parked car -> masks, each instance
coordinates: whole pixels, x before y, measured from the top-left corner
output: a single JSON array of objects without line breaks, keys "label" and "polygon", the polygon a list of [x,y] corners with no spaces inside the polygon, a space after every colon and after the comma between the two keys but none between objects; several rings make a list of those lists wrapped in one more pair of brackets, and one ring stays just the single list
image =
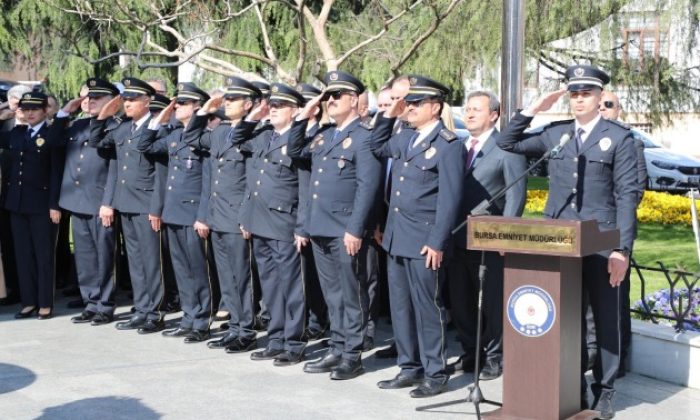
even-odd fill
[{"label": "parked car", "polygon": [[[630,130],[634,138],[639,139],[644,143],[644,152],[648,175],[648,190],[678,192],[687,192],[691,187],[700,188],[700,159],[680,154],[662,146],[653,141],[648,133],[634,128]],[[548,176],[546,162],[531,170],[531,176]],[[527,130],[528,133],[533,133],[541,132],[544,126]],[[529,161],[534,164],[535,159]]]}]

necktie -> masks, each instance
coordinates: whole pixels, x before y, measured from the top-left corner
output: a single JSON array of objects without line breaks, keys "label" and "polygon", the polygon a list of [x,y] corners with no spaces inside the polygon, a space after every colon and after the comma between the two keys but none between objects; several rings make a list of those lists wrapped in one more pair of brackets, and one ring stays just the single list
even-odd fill
[{"label": "necktie", "polygon": [[472,138],[470,141],[469,145],[469,149],[467,154],[466,161],[467,169],[468,169],[472,166],[476,153],[476,146],[477,146],[479,142],[478,138]]},{"label": "necktie", "polygon": [[279,132],[273,131],[266,149],[266,153],[270,151],[272,145],[280,136]]},{"label": "necktie", "polygon": [[582,128],[578,128],[576,132],[576,137],[577,153],[582,148],[583,142],[583,135],[585,132],[586,131]]},{"label": "necktie", "polygon": [[137,128],[136,122],[132,122],[131,127],[131,133],[132,135],[136,132]]}]

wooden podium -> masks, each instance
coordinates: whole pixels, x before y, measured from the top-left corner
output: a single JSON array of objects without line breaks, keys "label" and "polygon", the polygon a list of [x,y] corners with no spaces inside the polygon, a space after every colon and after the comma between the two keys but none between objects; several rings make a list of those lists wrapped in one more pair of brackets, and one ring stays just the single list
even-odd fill
[{"label": "wooden podium", "polygon": [[580,419],[595,418],[596,411],[580,412],[581,326],[581,265],[582,257],[619,246],[619,230],[599,231],[597,221],[580,221],[510,218],[495,216],[469,216],[467,233],[468,249],[506,252],[504,263],[503,378],[503,407],[487,416],[496,419],[532,419],[541,420],[575,418]]}]

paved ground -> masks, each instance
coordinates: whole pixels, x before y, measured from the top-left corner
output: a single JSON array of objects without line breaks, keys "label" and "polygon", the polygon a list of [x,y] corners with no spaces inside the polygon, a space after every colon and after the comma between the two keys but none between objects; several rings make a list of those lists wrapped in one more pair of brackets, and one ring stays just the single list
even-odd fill
[{"label": "paved ground", "polygon": [[[429,400],[413,400],[408,395],[408,390],[387,391],[378,389],[374,383],[398,373],[391,363],[376,359],[371,351],[364,359],[366,374],[352,381],[334,382],[325,375],[303,374],[301,365],[279,368],[268,362],[252,362],[247,355],[231,355],[208,349],[202,344],[190,345],[158,335],[141,336],[131,331],[116,331],[113,325],[98,327],[71,324],[69,318],[73,313],[64,309],[65,301],[57,304],[57,317],[47,321],[12,319],[16,307],[0,308],[0,419],[206,419],[335,419],[342,418],[369,419],[443,419],[476,418],[473,405],[458,401],[466,397],[466,388],[472,381],[471,374],[454,376],[450,381],[449,392]],[[631,374],[618,382],[617,419],[691,419],[700,416],[700,392]],[[501,381],[482,382],[482,390],[487,398],[500,400]],[[381,325],[379,344],[390,335],[390,326]],[[321,352],[319,342],[310,344],[307,352],[312,356]],[[452,337],[449,342],[454,360],[457,344]],[[456,404],[427,408],[452,401]],[[129,307],[120,307],[117,313],[125,313]]]}]

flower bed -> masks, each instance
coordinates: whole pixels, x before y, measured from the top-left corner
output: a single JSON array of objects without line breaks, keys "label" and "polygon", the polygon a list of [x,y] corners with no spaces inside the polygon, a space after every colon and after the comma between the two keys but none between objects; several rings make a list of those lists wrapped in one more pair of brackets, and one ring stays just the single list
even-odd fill
[{"label": "flower bed", "polygon": [[[642,223],[675,224],[691,225],[690,199],[684,196],[671,194],[660,192],[647,191],[637,211],[638,221]],[[547,198],[547,191],[541,190],[529,190],[526,205],[526,211],[542,213],[544,209]],[[700,209],[697,202],[696,207]]]},{"label": "flower bed", "polygon": [[675,290],[671,293],[670,289],[662,289],[648,295],[643,300],[637,300],[632,307],[633,313],[633,317],[642,320],[652,320],[657,321],[661,324],[677,327],[677,319],[683,318],[684,321],[681,329],[692,331],[700,331],[700,287],[696,287],[690,290],[686,288]]}]

